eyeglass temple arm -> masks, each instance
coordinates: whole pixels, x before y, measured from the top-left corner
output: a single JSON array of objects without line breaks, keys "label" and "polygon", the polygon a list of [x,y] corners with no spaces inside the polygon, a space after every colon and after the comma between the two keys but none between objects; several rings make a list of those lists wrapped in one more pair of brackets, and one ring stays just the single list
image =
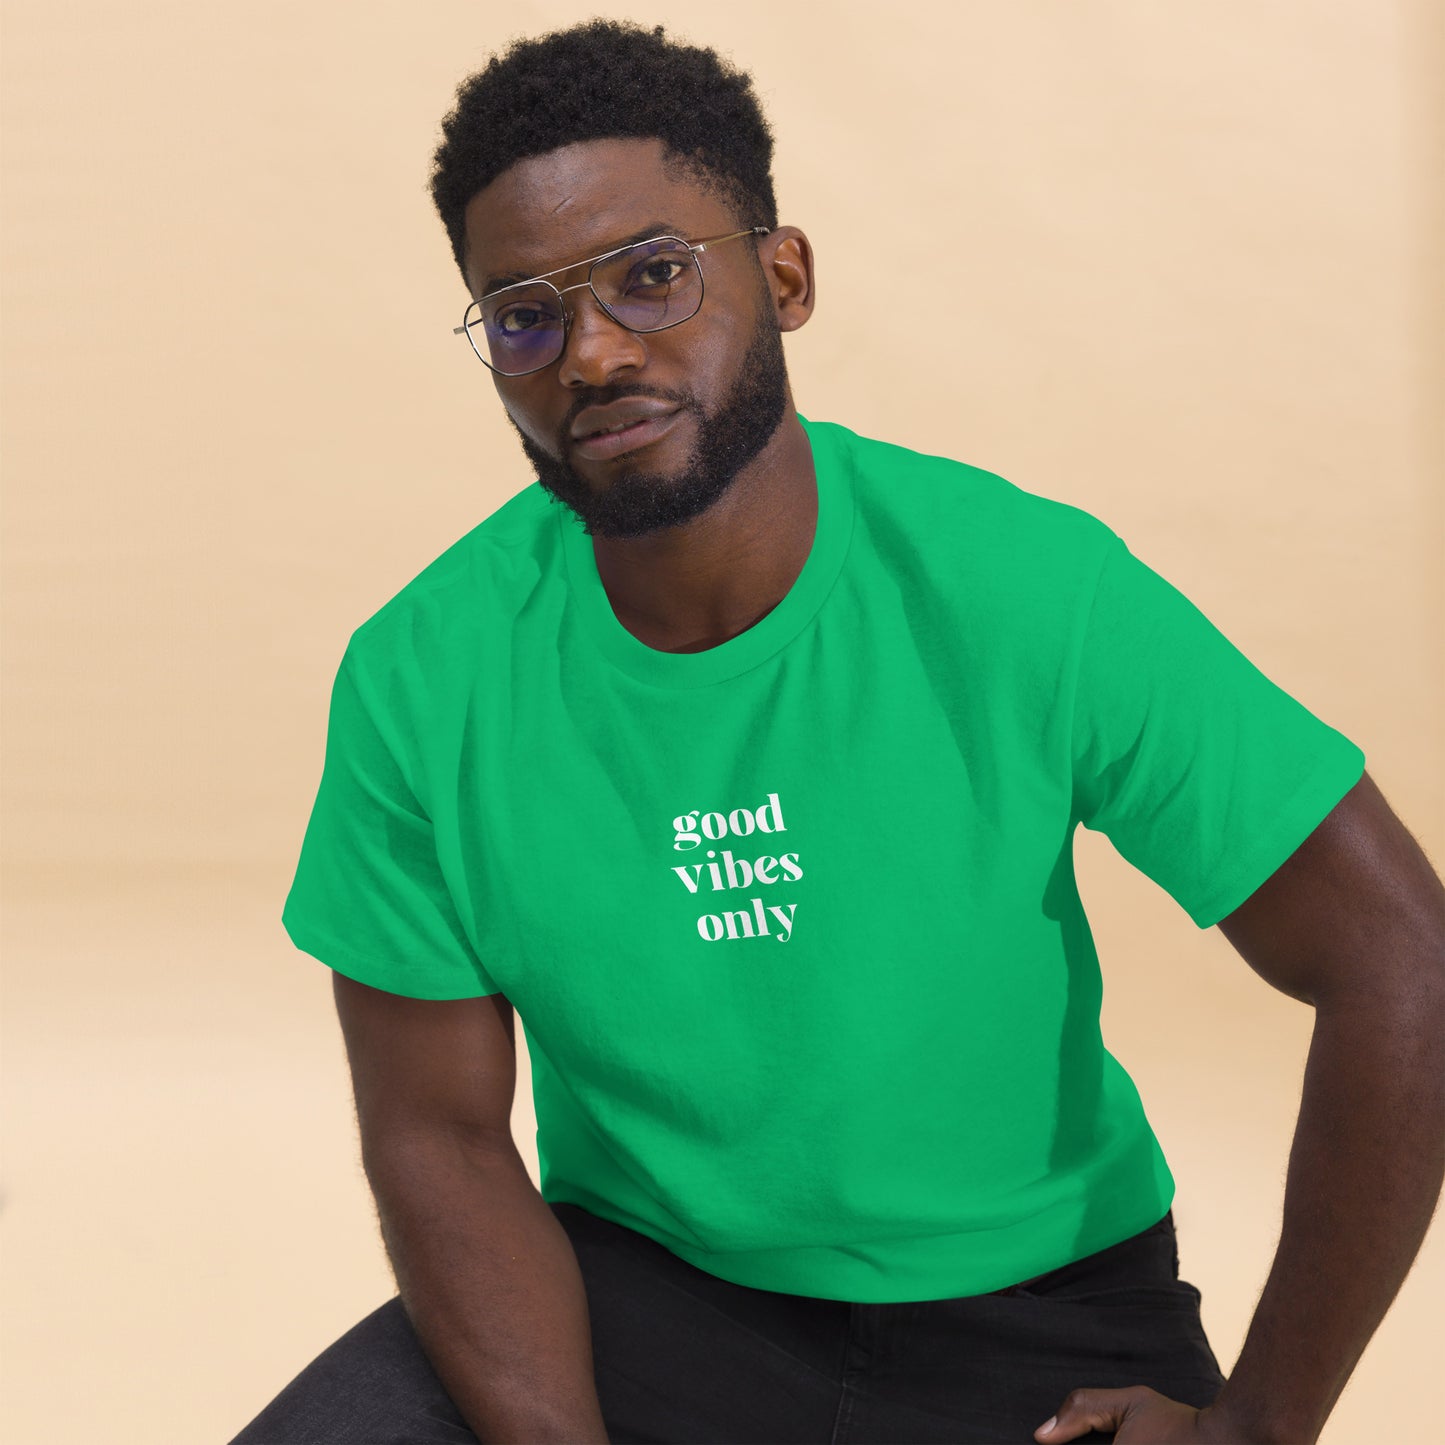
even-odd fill
[{"label": "eyeglass temple arm", "polygon": [[754,226],[754,227],[739,231],[701,243],[697,243],[689,248],[695,252],[700,252],[729,240],[746,235],[765,235],[770,234],[770,228],[763,226]]}]

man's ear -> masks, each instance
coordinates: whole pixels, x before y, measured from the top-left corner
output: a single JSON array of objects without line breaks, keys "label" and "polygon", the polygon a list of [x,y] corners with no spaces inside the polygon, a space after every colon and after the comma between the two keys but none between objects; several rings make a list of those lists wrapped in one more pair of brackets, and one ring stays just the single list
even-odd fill
[{"label": "man's ear", "polygon": [[812,248],[805,234],[797,227],[785,226],[777,229],[764,238],[759,249],[759,256],[773,296],[779,331],[798,330],[812,315],[815,298],[814,266]]}]

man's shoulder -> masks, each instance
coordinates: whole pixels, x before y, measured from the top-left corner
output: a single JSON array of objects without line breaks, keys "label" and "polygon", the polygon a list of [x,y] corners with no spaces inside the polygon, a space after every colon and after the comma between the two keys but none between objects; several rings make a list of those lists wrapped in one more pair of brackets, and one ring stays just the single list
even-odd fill
[{"label": "man's shoulder", "polygon": [[1084,508],[1024,487],[997,472],[959,458],[861,434],[837,423],[807,422],[810,436],[828,446],[851,467],[856,504],[865,522],[902,528],[920,552],[938,552],[957,557],[960,549],[1011,564],[1028,560],[1046,566],[1068,556],[1086,570],[1097,565],[1116,534],[1106,523]]},{"label": "man's shoulder", "polygon": [[510,615],[547,569],[546,548],[555,542],[555,502],[535,480],[509,499],[438,554],[352,631],[349,649],[379,655],[401,646],[411,653],[462,641],[495,624],[499,615]]}]

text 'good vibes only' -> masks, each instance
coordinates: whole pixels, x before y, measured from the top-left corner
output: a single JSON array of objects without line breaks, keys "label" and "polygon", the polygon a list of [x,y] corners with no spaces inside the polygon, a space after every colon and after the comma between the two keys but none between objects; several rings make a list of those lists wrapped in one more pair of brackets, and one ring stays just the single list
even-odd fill
[{"label": "text 'good vibes only'", "polygon": [[[784,880],[795,882],[803,877],[797,852],[762,852],[750,858],[736,856],[731,849],[705,848],[705,859],[673,867],[673,871],[690,894],[768,887]],[[689,812],[673,820],[675,850],[683,853],[726,838],[742,839],[754,834],[775,835],[786,831],[778,795],[775,791],[757,809],[738,808],[726,815],[719,812]],[[705,941],[772,936],[779,942],[787,942],[793,931],[796,903],[766,905],[761,892],[747,899],[748,908],[700,915],[697,920],[698,933]]]}]

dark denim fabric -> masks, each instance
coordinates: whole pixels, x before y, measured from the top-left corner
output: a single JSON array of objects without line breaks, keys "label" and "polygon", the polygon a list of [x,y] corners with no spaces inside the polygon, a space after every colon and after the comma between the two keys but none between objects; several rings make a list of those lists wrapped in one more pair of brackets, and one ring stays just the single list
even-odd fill
[{"label": "dark denim fabric", "polygon": [[[1031,1445],[1034,1431],[1075,1387],[1146,1385],[1196,1408],[1211,1403],[1225,1381],[1200,1319],[1201,1292],[1180,1276],[1173,1213],[1129,1239],[1044,1275],[989,1294],[916,1302],[860,1305],[746,1288],[697,1270],[646,1236],[566,1203],[551,1205],[576,1251],[588,1298],[598,1396],[612,1445],[783,1445],[972,1445]],[[358,1323],[301,1372],[230,1445],[477,1445],[419,1346],[397,1297]],[[1079,1441],[1112,1441],[1113,1432],[1090,1431]]]}]

